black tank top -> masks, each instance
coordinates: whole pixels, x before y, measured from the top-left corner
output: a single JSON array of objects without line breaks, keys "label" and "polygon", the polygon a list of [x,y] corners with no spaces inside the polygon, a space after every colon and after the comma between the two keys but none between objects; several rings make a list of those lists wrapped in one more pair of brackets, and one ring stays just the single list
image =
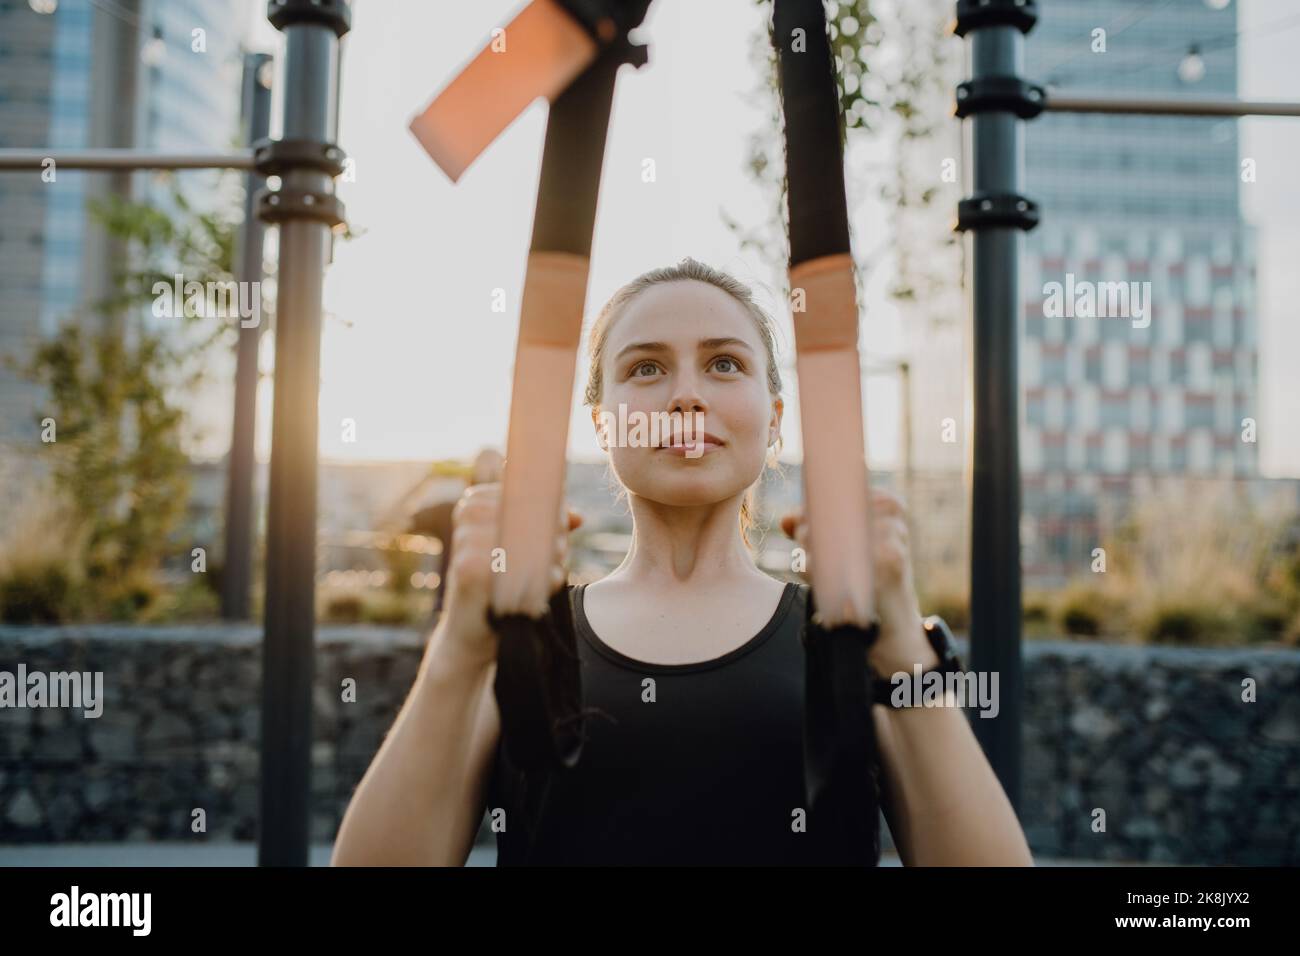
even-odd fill
[{"label": "black tank top", "polygon": [[568,587],[581,669],[584,707],[588,709],[586,740],[576,767],[543,774],[525,774],[513,767],[500,740],[487,792],[487,811],[504,810],[504,830],[497,831],[498,865],[814,864],[826,862],[825,839],[806,814],[803,771],[804,629],[808,585],[789,582],[770,621],[752,639],[723,656],[706,662],[668,665],[639,662],[604,644],[591,629],[583,608],[584,585]]}]

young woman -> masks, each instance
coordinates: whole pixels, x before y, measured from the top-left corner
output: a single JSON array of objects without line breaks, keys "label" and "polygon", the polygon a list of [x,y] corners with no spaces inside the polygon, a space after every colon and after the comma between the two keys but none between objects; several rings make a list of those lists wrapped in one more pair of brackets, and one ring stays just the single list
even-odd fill
[{"label": "young woman", "polygon": [[[743,283],[689,259],[641,276],[615,293],[592,328],[586,405],[631,507],[634,539],[621,566],[595,583],[568,589],[590,724],[579,765],[537,781],[513,770],[504,751],[493,685],[497,638],[486,623],[500,484],[472,486],[457,505],[445,612],[432,634],[414,688],[351,800],[335,844],[335,865],[464,864],[486,808],[498,833],[499,863],[818,863],[802,812],[803,629],[808,587],[776,581],[757,567],[747,538],[753,489],[779,444],[783,407],[772,323]],[[895,845],[907,865],[1033,865],[1023,832],[962,711],[955,707],[876,708],[872,712],[880,752],[882,801]],[[874,491],[875,603],[882,628],[868,659],[878,676],[934,666],[939,659],[925,638],[913,582],[903,505],[888,493]],[[703,444],[629,447],[601,428],[601,412],[624,406],[625,413],[703,415]],[[554,589],[563,587],[566,534],[581,521],[572,513],[556,538]],[[787,516],[782,527],[816,559],[799,514]]]}]

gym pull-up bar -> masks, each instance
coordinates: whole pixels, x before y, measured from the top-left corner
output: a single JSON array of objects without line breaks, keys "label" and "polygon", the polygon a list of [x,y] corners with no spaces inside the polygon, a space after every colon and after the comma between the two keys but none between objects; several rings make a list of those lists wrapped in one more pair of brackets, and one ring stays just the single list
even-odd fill
[{"label": "gym pull-up bar", "polygon": [[1022,193],[1024,154],[1023,122],[1046,112],[1187,116],[1300,116],[1300,103],[1074,94],[1051,90],[1020,77],[1024,38],[1038,21],[1036,0],[957,0],[955,34],[971,38],[972,78],[957,85],[955,116],[972,119],[972,194],[959,202],[957,229],[972,231],[973,403],[970,590],[970,667],[1000,674],[1001,710],[996,718],[974,721],[974,730],[1014,807],[1018,808],[1021,754],[1021,609],[1018,338],[1020,233],[1039,224],[1039,205]]},{"label": "gym pull-up bar", "polygon": [[1128,114],[1141,115],[1255,117],[1300,117],[1300,103],[1290,102],[1211,98],[1193,99],[1166,97],[1139,97],[1092,94],[1062,94],[1049,89],[1043,103],[1044,111],[1060,113]]},{"label": "gym pull-up bar", "polygon": [[160,153],[120,148],[40,151],[28,149],[0,149],[0,170],[40,170],[52,161],[57,169],[86,170],[134,170],[201,169],[205,168],[251,170],[256,166],[252,150],[218,153]]}]

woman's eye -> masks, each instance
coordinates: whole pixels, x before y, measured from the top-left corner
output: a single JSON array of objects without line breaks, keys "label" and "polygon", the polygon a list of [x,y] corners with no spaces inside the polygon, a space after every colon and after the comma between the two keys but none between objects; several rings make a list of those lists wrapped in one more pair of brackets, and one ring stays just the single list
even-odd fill
[{"label": "woman's eye", "polygon": [[631,369],[631,375],[634,377],[648,377],[641,374],[643,370],[648,369],[654,370],[658,368],[655,363],[646,360],[645,362],[639,363]]},{"label": "woman's eye", "polygon": [[733,373],[741,370],[739,363],[734,359],[727,356],[716,358],[713,364],[716,368],[720,362],[730,366],[730,368],[721,368],[720,371],[727,373]]}]

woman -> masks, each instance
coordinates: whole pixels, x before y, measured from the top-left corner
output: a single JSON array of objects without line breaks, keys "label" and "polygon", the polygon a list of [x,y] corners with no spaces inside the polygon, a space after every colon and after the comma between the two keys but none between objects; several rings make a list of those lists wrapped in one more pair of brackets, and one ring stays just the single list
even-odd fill
[{"label": "woman", "polygon": [[[752,491],[779,442],[783,409],[772,322],[737,280],[688,258],[675,267],[650,271],[619,290],[602,311],[592,331],[586,405],[632,509],[634,539],[618,569],[595,583],[569,590],[590,724],[579,765],[538,780],[513,770],[500,740],[500,718],[493,690],[497,638],[486,624],[500,484],[472,486],[457,505],[445,613],[434,631],[409,698],[352,798],[335,844],[335,865],[464,864],[486,809],[498,834],[499,863],[818,863],[804,808],[801,751],[803,624],[808,588],[775,580],[757,568],[747,540]],[[881,759],[882,800],[895,844],[907,865],[1033,865],[1023,832],[962,711],[955,707],[876,708],[872,712]],[[902,504],[890,494],[873,492],[876,609],[882,626],[868,661],[878,676],[934,666],[938,659],[923,635]],[[657,447],[620,441],[603,427],[621,405],[624,414],[704,416],[701,443],[663,439]],[[553,588],[563,587],[566,536],[581,520],[571,513],[556,539]],[[797,513],[783,520],[784,530],[816,557]]]}]

